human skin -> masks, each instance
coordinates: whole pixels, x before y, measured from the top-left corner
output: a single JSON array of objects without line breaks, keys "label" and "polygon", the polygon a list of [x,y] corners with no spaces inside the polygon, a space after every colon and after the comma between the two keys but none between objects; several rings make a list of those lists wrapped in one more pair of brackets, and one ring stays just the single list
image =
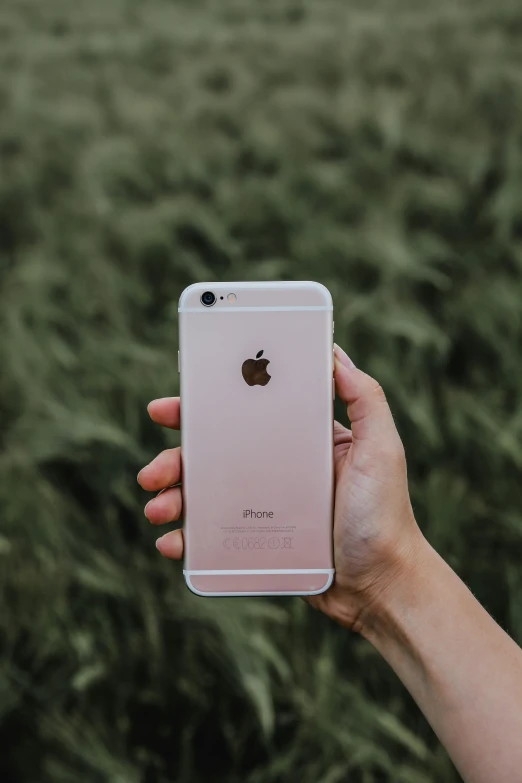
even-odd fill
[{"label": "human skin", "polygon": [[[337,395],[346,403],[351,430],[336,422],[334,428],[335,491],[334,538],[335,579],[329,591],[305,600],[343,626],[364,636],[387,660],[412,695],[434,729],[466,783],[515,783],[522,778],[522,650],[494,621],[459,578],[426,541],[415,520],[409,497],[405,453],[384,393],[376,381],[356,368],[342,348],[335,347],[335,378]],[[181,454],[179,448],[164,451],[138,473],[138,481],[144,489],[160,493],[145,506],[145,513],[152,525],[176,521],[182,514],[181,489],[174,486],[181,478]],[[152,419],[165,427],[179,429],[179,398],[166,398],[152,401],[147,408]],[[183,556],[183,532],[175,529],[157,540],[157,549],[166,557],[177,560]]]}]

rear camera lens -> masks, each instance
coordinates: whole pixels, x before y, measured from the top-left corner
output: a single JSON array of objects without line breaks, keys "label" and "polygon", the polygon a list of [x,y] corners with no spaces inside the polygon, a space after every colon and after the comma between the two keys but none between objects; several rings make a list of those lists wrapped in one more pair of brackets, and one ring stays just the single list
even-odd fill
[{"label": "rear camera lens", "polygon": [[203,293],[201,297],[201,301],[203,305],[209,307],[215,304],[216,300],[216,297],[213,292],[207,291]]}]

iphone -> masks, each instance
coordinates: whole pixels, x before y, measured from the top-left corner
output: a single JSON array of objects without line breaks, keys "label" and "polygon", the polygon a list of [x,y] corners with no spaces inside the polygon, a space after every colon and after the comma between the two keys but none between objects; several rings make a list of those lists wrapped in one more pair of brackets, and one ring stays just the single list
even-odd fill
[{"label": "iphone", "polygon": [[333,581],[332,513],[333,499],[333,310],[330,292],[316,282],[197,283],[184,289],[179,301],[179,345],[185,553],[184,574],[187,586],[201,596],[312,595],[325,591]]}]

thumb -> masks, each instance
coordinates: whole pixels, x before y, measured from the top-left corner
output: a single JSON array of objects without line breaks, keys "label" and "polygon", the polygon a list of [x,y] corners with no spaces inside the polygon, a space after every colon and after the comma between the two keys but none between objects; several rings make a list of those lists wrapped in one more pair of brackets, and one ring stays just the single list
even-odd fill
[{"label": "thumb", "polygon": [[378,382],[357,368],[342,349],[336,344],[334,358],[334,372],[337,395],[347,404],[347,410],[354,440],[368,440],[380,445],[386,445],[393,446],[400,439],[388,404],[383,390]]}]

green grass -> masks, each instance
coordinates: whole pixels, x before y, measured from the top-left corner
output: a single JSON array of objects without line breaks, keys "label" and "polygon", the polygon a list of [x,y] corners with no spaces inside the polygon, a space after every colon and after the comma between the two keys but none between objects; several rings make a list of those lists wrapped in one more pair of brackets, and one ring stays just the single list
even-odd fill
[{"label": "green grass", "polygon": [[415,512],[427,536],[516,640],[522,643],[522,368],[522,9],[516,0],[414,2],[410,0],[184,0],[94,0],[87,2],[4,0],[0,12],[0,695],[0,777],[8,783],[345,783],[450,783],[459,779],[408,694],[372,649],[296,600],[198,600],[184,589],[179,569],[156,554],[134,475],[159,450],[178,441],[153,427],[144,410],[150,398],[176,392],[177,299],[184,286],[198,280],[315,278],[332,289],[337,338],[357,363],[383,383],[406,446]]}]

